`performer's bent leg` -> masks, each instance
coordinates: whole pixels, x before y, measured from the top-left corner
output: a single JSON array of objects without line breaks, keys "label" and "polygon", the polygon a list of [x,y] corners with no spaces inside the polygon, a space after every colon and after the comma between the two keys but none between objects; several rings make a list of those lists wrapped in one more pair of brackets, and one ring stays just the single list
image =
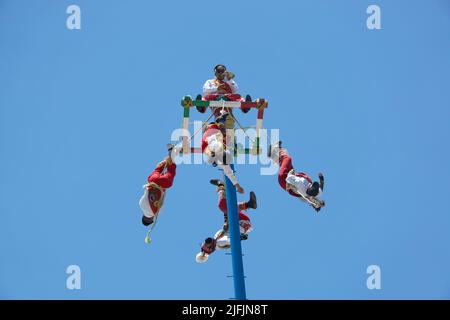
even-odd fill
[{"label": "performer's bent leg", "polygon": [[278,175],[278,181],[281,187],[285,190],[286,188],[286,181],[285,181],[288,175],[289,171],[293,170],[292,159],[283,149],[280,149],[280,156],[279,161],[280,167]]},{"label": "performer's bent leg", "polygon": [[174,179],[176,175],[176,164],[174,163],[170,163],[172,164],[167,165],[167,170],[165,174],[160,173],[164,170],[156,170],[149,176],[148,180],[149,182],[153,182],[157,184],[163,188],[170,188],[173,184]]}]

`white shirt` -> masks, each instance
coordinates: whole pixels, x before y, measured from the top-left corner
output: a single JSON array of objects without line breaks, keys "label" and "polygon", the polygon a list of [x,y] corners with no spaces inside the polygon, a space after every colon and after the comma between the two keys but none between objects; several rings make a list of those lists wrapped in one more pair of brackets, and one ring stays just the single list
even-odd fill
[{"label": "white shirt", "polygon": [[[292,174],[289,174],[285,180],[289,184],[294,186],[295,190],[295,192],[305,197],[307,196],[306,190],[312,185],[308,180],[302,177],[299,177]],[[320,197],[322,193],[322,191],[319,187],[319,192],[316,198]]]},{"label": "white shirt", "polygon": [[[206,81],[203,87],[203,95],[213,94],[217,94],[218,92],[218,81],[217,83],[216,79],[211,79]],[[232,80],[225,81],[230,87],[232,91],[231,93],[237,93],[238,89],[238,86],[236,82],[232,79]]]},{"label": "white shirt", "polygon": [[[212,135],[206,139],[209,150],[215,153],[215,157],[210,157],[205,153],[207,164],[211,164],[215,162],[219,168],[223,170],[224,174],[229,178],[233,185],[239,184],[238,183],[237,179],[229,164],[224,164],[222,160],[223,158],[223,148],[222,143],[218,141],[217,135]],[[226,153],[226,157],[229,158],[229,152],[227,149]]]},{"label": "white shirt", "polygon": [[139,202],[140,207],[143,213],[143,215],[149,218],[154,217],[155,214],[151,208],[148,198],[148,191],[146,187],[146,185],[143,186],[143,187],[145,191]]}]

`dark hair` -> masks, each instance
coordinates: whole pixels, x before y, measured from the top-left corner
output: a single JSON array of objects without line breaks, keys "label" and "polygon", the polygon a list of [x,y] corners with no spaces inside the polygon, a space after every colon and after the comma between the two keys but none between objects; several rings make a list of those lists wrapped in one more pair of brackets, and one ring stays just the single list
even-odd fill
[{"label": "dark hair", "polygon": [[226,70],[227,69],[225,65],[223,65],[219,64],[214,67],[214,72],[216,72],[219,67],[222,67]]},{"label": "dark hair", "polygon": [[144,216],[142,218],[142,222],[144,226],[147,226],[153,223],[153,219],[154,221],[153,217],[151,218]]}]

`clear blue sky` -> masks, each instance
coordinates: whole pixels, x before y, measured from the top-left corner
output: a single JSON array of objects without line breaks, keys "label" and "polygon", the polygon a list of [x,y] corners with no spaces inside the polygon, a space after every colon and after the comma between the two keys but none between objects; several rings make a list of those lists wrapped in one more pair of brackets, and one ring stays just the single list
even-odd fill
[{"label": "clear blue sky", "polygon": [[[223,220],[209,179],[219,177],[218,171],[208,166],[180,165],[174,186],[167,193],[166,202],[150,246],[144,245],[145,232],[138,203],[147,176],[163,155],[172,130],[181,126],[182,112],[179,102],[182,95],[199,93],[213,66],[223,62],[235,73],[242,92],[266,98],[271,102],[265,116],[265,128],[280,128],[281,138],[291,152],[296,170],[325,173],[327,206],[318,214],[286,193],[277,184],[276,176],[260,176],[258,166],[237,166],[238,176],[247,192],[254,189],[259,199],[259,209],[249,212],[255,229],[243,246],[248,299],[381,299],[450,298],[450,221],[448,203],[450,116],[450,4],[447,0],[419,1],[228,1],[226,9],[221,2],[201,1],[0,1],[0,298],[117,299],[227,299],[233,296],[230,257],[217,251],[206,264],[199,265],[193,260],[203,239],[217,230]],[[74,263],[82,267],[82,290],[66,290],[66,267]],[[66,29],[66,7],[72,3],[82,7],[82,30]],[[381,6],[382,30],[371,31],[366,28],[366,9],[371,3]],[[373,264],[380,265],[382,290],[366,289],[366,267]],[[254,124],[255,113],[239,117],[245,124]],[[205,119],[205,115],[193,114],[193,119]]]}]

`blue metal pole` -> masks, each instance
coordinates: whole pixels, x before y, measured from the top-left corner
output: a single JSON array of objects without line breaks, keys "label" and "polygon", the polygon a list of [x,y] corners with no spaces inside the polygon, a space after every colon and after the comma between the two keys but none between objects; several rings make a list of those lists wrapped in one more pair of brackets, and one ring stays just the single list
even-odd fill
[{"label": "blue metal pole", "polygon": [[[235,300],[246,300],[246,294],[244,276],[240,232],[238,210],[236,191],[235,187],[225,174],[226,199],[228,216],[231,247],[232,264],[235,295]],[[231,163],[231,168],[234,172],[234,167]]]}]

